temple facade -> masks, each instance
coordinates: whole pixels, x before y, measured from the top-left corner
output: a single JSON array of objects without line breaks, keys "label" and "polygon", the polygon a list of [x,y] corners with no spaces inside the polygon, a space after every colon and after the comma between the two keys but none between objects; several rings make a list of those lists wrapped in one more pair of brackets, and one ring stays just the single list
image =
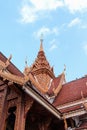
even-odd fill
[{"label": "temple facade", "polygon": [[36,58],[34,62],[30,67],[26,64],[26,66],[23,73],[11,62],[12,55],[11,57],[7,58],[0,52],[0,130],[87,130],[87,80],[87,76],[85,76],[81,78],[70,82],[66,82],[65,75],[65,66],[63,72],[61,72],[57,78],[54,73],[53,67],[51,67],[45,55],[44,48],[43,50],[42,40],[41,42],[40,48],[39,50]]}]

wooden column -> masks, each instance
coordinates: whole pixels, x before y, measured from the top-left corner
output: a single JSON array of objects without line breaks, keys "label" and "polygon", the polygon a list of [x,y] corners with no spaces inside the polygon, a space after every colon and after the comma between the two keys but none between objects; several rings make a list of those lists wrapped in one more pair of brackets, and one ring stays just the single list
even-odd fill
[{"label": "wooden column", "polygon": [[64,126],[65,130],[69,129],[68,128],[67,121],[65,117],[64,118]]},{"label": "wooden column", "polygon": [[17,105],[18,103],[17,107],[16,120],[15,125],[15,129],[13,130],[25,130],[25,126],[27,113],[30,109],[33,103],[33,99],[32,101],[31,97],[27,96],[29,97],[25,98],[25,95],[24,92],[18,100],[18,101]]},{"label": "wooden column", "polygon": [[0,130],[4,130],[5,125],[6,111],[7,107],[6,106],[6,100],[7,90],[7,86],[4,86],[4,88],[3,93],[1,99],[2,97],[1,104],[3,106],[0,106],[1,107],[1,111],[0,124]]},{"label": "wooden column", "polygon": [[14,130],[21,130],[21,124],[22,126],[21,119],[22,121],[21,117],[21,113],[22,115],[21,110],[21,97],[19,97],[17,102],[17,106],[16,115],[15,126]]}]

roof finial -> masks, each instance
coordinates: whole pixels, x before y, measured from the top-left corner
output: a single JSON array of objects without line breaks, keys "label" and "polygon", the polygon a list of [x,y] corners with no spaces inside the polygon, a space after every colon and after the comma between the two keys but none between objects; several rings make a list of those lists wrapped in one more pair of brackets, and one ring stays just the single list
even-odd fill
[{"label": "roof finial", "polygon": [[26,57],[25,62],[26,68],[28,66],[27,61],[27,55]]},{"label": "roof finial", "polygon": [[64,63],[64,73],[66,70],[66,65]]},{"label": "roof finial", "polygon": [[40,51],[43,51],[43,34],[41,34],[40,41],[41,42],[40,47]]},{"label": "roof finial", "polygon": [[41,33],[40,40],[42,44],[43,42],[43,33]]}]

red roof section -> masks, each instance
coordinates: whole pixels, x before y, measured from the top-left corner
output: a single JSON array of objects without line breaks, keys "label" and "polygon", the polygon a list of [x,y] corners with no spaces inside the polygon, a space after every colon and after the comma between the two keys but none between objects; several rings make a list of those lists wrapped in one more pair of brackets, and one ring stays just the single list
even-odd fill
[{"label": "red roof section", "polygon": [[[7,70],[13,74],[17,75],[18,76],[22,76],[23,77],[24,76],[22,72],[18,69],[17,70],[16,66],[11,63],[8,67],[7,69],[9,69]],[[7,59],[0,51],[0,60],[4,62],[5,63]]]},{"label": "red roof section", "polygon": [[80,105],[77,105],[65,108],[58,110],[62,113],[66,113],[71,112],[76,110],[83,109],[84,108],[83,104],[78,104]]},{"label": "red roof section", "polygon": [[86,97],[87,95],[87,77],[83,77],[83,78],[78,79],[65,84],[63,86],[60,92],[55,99],[53,103],[54,106],[63,105],[64,104],[78,100],[82,98],[81,94],[81,90],[83,92],[83,96]]},{"label": "red roof section", "polygon": [[60,75],[58,75],[60,76],[55,78],[55,80],[54,78],[51,84],[50,89],[48,91],[48,95],[52,96],[53,94],[53,89],[56,89],[58,86],[60,82],[62,74]]}]

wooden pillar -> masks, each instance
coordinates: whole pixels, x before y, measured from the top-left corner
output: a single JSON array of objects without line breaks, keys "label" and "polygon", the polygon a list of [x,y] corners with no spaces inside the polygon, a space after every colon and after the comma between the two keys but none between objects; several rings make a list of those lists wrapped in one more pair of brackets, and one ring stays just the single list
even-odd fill
[{"label": "wooden pillar", "polygon": [[68,128],[67,121],[64,115],[64,126],[65,130],[69,129]]},{"label": "wooden pillar", "polygon": [[1,107],[1,111],[0,124],[0,130],[4,130],[5,125],[6,111],[7,107],[6,106],[6,100],[7,90],[7,86],[5,86],[3,92],[3,96],[0,98],[2,98],[1,103],[2,106],[0,106]]},{"label": "wooden pillar", "polygon": [[71,126],[72,128],[76,127],[74,125],[74,122],[72,118],[70,118]]},{"label": "wooden pillar", "polygon": [[21,120],[21,113],[22,115],[21,110],[21,97],[19,97],[17,102],[17,106],[16,115],[15,126],[14,130],[23,130],[21,129],[22,121],[21,123],[22,118]]},{"label": "wooden pillar", "polygon": [[[16,129],[14,130],[25,130],[25,126],[27,114],[33,104],[33,99],[32,101],[31,97],[28,96],[23,93],[22,94],[22,95],[18,102],[19,102],[18,105],[17,116],[16,125]],[[18,125],[18,126],[17,127],[17,125]]]}]

